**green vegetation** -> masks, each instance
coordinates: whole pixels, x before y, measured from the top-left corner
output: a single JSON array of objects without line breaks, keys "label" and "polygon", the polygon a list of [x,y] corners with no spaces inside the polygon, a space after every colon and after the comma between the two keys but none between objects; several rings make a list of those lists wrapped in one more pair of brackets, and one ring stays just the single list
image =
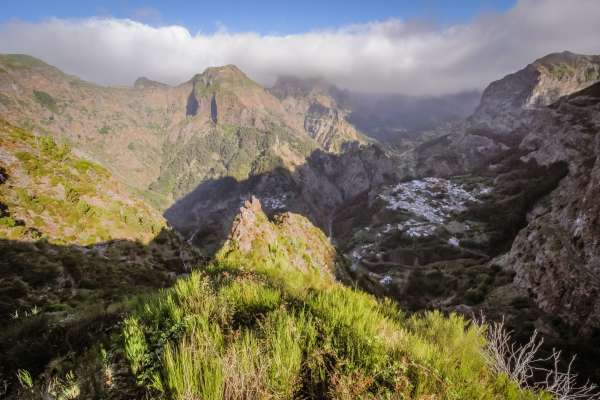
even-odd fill
[{"label": "green vegetation", "polygon": [[522,392],[504,377],[492,374],[483,357],[485,342],[482,327],[469,323],[457,315],[444,316],[437,311],[408,317],[391,301],[380,301],[365,293],[341,285],[316,262],[301,270],[292,262],[290,242],[278,233],[267,244],[256,238],[249,253],[240,251],[235,243],[228,242],[209,266],[177,282],[174,287],[140,302],[125,323],[122,338],[124,353],[138,384],[153,396],[176,399],[303,398],[353,399],[358,398],[423,398],[427,396],[446,399],[539,399],[545,395]]},{"label": "green vegetation", "polygon": [[104,125],[100,128],[98,128],[98,132],[103,135],[106,135],[110,133],[111,129],[109,126],[105,125]]},{"label": "green vegetation", "polygon": [[591,68],[591,67],[585,70],[585,81],[589,82],[596,81],[600,79],[600,69],[596,68]]},{"label": "green vegetation", "polygon": [[35,90],[33,92],[34,98],[38,103],[54,113],[58,113],[58,108],[56,100],[49,94],[43,91],[39,91]]},{"label": "green vegetation", "polygon": [[[89,244],[115,237],[149,240],[160,231],[164,223],[161,217],[148,206],[139,201],[131,200],[128,193],[112,180],[110,173],[101,166],[73,155],[69,144],[56,142],[51,136],[34,136],[27,132],[0,121],[2,133],[0,140],[0,146],[13,154],[21,166],[14,171],[16,176],[26,176],[26,180],[16,179],[9,185],[3,186],[0,192],[0,201],[11,210],[11,217],[3,216],[0,226],[8,229],[0,229],[0,238],[15,239],[26,239],[34,228],[55,243],[72,243]],[[29,229],[24,228],[13,222],[17,218],[23,220]],[[106,187],[115,189],[111,192],[106,192]]]},{"label": "green vegetation", "polygon": [[[0,104],[1,104],[7,107],[11,105],[13,103],[13,99],[12,101],[11,98],[1,93],[0,94]],[[0,68],[0,72],[2,71]]]},{"label": "green vegetation", "polygon": [[264,131],[253,128],[239,127],[228,125],[219,125],[210,132],[202,135],[195,136],[185,143],[169,144],[165,147],[163,155],[163,166],[161,174],[151,189],[160,193],[172,194],[173,198],[179,198],[187,194],[202,182],[212,179],[217,179],[225,177],[232,177],[239,181],[246,179],[250,176],[269,171],[283,165],[281,158],[273,154],[273,147],[277,143],[289,143],[290,147],[300,154],[308,156],[313,149],[309,141],[305,140],[282,128],[276,126]]},{"label": "green vegetation", "polygon": [[0,55],[0,65],[6,68],[14,70],[25,69],[36,67],[48,67],[48,65],[40,60],[31,56],[23,54],[7,54],[3,55]]}]

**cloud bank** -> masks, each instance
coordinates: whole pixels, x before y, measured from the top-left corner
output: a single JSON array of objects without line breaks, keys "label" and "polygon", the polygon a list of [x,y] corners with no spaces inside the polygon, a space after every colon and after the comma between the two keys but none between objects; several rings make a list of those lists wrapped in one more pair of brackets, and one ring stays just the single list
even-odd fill
[{"label": "cloud bank", "polygon": [[506,13],[482,15],[468,23],[443,28],[416,22],[393,19],[329,30],[323,30],[291,35],[261,35],[254,33],[230,33],[225,30],[210,34],[192,34],[182,26],[153,26],[131,20],[99,18],[76,20],[51,19],[37,23],[10,21],[0,25],[0,52],[31,54],[68,72],[97,83],[116,85],[130,85],[137,77],[142,76],[172,84],[180,83],[209,66],[236,64],[252,78],[266,85],[272,84],[277,76],[283,74],[304,77],[322,77],[342,87],[359,91],[400,93],[410,95],[441,95],[482,88],[490,82],[518,69],[547,53],[566,50],[588,54],[600,54],[600,2],[596,0],[521,0]]}]

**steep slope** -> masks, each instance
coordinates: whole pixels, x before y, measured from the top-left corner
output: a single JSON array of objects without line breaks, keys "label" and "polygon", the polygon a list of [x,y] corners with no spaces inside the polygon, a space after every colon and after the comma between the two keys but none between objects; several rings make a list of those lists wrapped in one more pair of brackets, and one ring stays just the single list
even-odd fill
[{"label": "steep slope", "polygon": [[[198,264],[202,260],[166,225],[166,221],[151,207],[141,200],[137,199],[104,168],[80,157],[66,144],[58,143],[48,136],[35,136],[0,119],[0,322],[8,325],[0,334],[0,375],[11,381],[18,366],[37,372],[51,359],[84,347],[116,317],[126,297],[171,285],[177,276],[188,271],[188,264]],[[89,334],[81,335],[79,329],[88,330]]]},{"label": "steep slope", "polygon": [[[180,85],[172,87],[144,78],[138,79],[132,88],[99,86],[82,81],[36,59],[22,55],[1,55],[0,60],[0,115],[15,124],[65,140],[106,167],[125,183],[143,193],[147,199],[160,208],[167,206],[206,180],[230,177],[240,180],[280,167],[291,169],[300,164],[313,151],[322,148],[328,151],[341,151],[341,142],[367,142],[344,120],[342,111],[331,108],[331,115],[321,118],[319,108],[308,118],[309,106],[292,110],[283,102],[247,77],[233,65],[211,68]],[[308,120],[315,121],[307,131]]]},{"label": "steep slope", "polygon": [[550,54],[533,62],[523,69],[490,84],[484,92],[479,106],[472,117],[472,121],[478,124],[484,124],[500,131],[510,131],[522,124],[531,111],[551,104],[561,97],[578,91],[600,80],[600,56],[579,55],[566,51],[561,53]]},{"label": "steep slope", "polygon": [[600,56],[579,55],[568,52],[550,54],[537,60],[523,69],[492,83],[485,89],[479,106],[473,115],[463,123],[453,126],[446,133],[433,140],[424,143],[413,151],[406,154],[404,162],[413,168],[412,174],[416,176],[449,176],[487,168],[490,164],[513,153],[528,132],[530,122],[547,106],[562,96],[568,95],[591,85],[600,80]]},{"label": "steep slope", "polygon": [[145,189],[159,174],[161,149],[165,128],[185,118],[185,96],[189,94],[175,88],[151,87],[139,89],[101,87],[65,74],[55,68],[29,56],[21,55],[1,55],[0,60],[0,91],[1,95],[0,115],[14,124],[36,132],[47,133],[66,141],[85,152],[88,156],[108,167],[118,177],[122,177],[126,183],[139,189]]},{"label": "steep slope", "polygon": [[280,77],[269,91],[279,98],[287,111],[297,119],[303,122],[304,130],[322,146],[325,150],[338,153],[342,150],[345,144],[356,142],[366,144],[371,140],[362,134],[347,120],[349,110],[344,109],[337,99],[340,91],[335,87],[317,79],[303,79],[292,77]]},{"label": "steep slope", "polygon": [[[0,185],[0,239],[3,286],[5,293],[2,298],[0,320],[10,319],[10,313],[18,315],[34,307],[44,312],[46,307],[60,309],[68,303],[75,306],[79,301],[106,300],[117,299],[122,288],[163,286],[172,280],[174,273],[185,271],[184,263],[189,261],[177,235],[168,229],[165,220],[152,208],[142,201],[132,196],[106,169],[75,155],[68,145],[58,144],[50,137],[35,136],[0,120],[0,167],[3,179]],[[127,267],[134,262],[135,268]]]},{"label": "steep slope", "polygon": [[41,398],[45,392],[44,379],[54,379],[53,391],[64,393],[76,389],[81,396],[103,398],[233,399],[246,398],[318,399],[383,398],[498,398],[547,399],[547,394],[524,391],[504,376],[494,373],[485,357],[486,341],[483,327],[468,324],[455,314],[445,317],[436,312],[408,318],[390,301],[382,301],[337,283],[332,276],[336,266],[335,252],[324,235],[300,215],[288,214],[270,222],[257,199],[245,203],[236,219],[231,234],[215,260],[202,271],[196,271],[170,289],[143,300],[117,328],[120,332],[103,351],[91,350],[73,356],[73,363],[58,359],[46,376],[37,376],[21,389],[14,387],[10,394]]},{"label": "steep slope", "polygon": [[569,173],[545,201],[538,203],[528,216],[528,225],[517,236],[505,264],[509,268],[515,271],[517,283],[531,291],[537,303],[547,312],[557,317],[576,330],[580,337],[597,337],[600,330],[600,281],[598,277],[600,272],[599,223],[600,210],[597,201],[600,185],[600,84],[596,84],[580,92],[563,98],[541,113],[531,122],[529,131],[518,148],[526,153],[525,157],[545,166],[561,160],[569,165]]}]

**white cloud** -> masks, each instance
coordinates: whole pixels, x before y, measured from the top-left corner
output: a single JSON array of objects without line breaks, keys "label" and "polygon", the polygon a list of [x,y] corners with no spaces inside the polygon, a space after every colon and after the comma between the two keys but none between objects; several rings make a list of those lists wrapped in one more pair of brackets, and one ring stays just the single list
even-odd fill
[{"label": "white cloud", "polygon": [[551,52],[566,50],[583,53],[600,53],[600,2],[596,0],[522,0],[506,13],[480,16],[469,23],[443,28],[394,19],[331,30],[316,31],[291,35],[262,35],[254,33],[229,33],[222,29],[212,34],[191,34],[186,28],[179,26],[155,27],[138,22],[120,19],[48,20],[37,23],[11,21],[0,25],[0,52],[16,52],[34,55],[66,71],[95,82],[109,84],[131,84],[135,78],[142,75],[172,84],[181,83],[210,65],[236,64],[251,77],[266,85],[270,85],[278,74],[291,74],[306,77],[321,76],[345,88],[366,91],[435,95],[482,88],[488,83],[522,67],[536,58]]}]

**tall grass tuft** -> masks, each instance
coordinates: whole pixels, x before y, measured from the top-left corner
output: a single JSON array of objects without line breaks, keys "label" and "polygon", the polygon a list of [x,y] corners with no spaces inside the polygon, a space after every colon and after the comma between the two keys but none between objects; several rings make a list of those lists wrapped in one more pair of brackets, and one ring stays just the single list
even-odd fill
[{"label": "tall grass tuft", "polygon": [[178,345],[168,344],[165,349],[163,366],[166,384],[174,399],[188,400],[198,398],[198,399],[215,400],[222,399],[224,386],[224,366],[222,361],[223,337],[218,326],[205,320],[200,319],[195,322],[191,332],[183,337]]},{"label": "tall grass tuft", "polygon": [[143,330],[137,318],[135,317],[130,317],[125,320],[123,330],[124,346],[125,356],[129,362],[132,373],[137,376],[144,366],[148,349]]},{"label": "tall grass tuft", "polygon": [[303,324],[304,320],[298,320],[286,313],[282,308],[270,314],[264,325],[264,333],[268,346],[268,361],[269,365],[268,370],[269,388],[274,397],[280,399],[289,399],[297,391],[299,384],[299,376],[302,360],[303,351],[301,337],[301,329],[299,325]]}]

